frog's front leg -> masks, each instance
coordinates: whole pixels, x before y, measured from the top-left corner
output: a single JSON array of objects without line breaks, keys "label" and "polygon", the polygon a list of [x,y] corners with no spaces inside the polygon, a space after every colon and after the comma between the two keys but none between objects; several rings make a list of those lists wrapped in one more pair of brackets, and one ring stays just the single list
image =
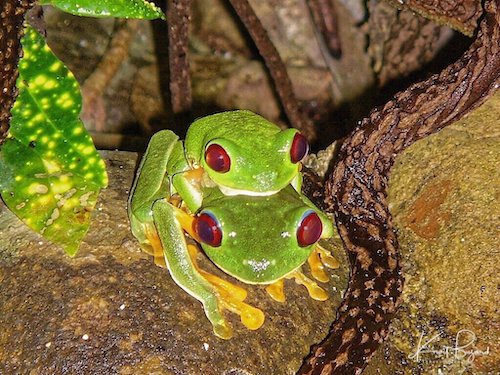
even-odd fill
[{"label": "frog's front leg", "polygon": [[149,253],[153,253],[154,242],[158,241],[152,215],[152,207],[155,201],[162,198],[169,197],[172,193],[171,188],[170,177],[167,172],[167,164],[181,164],[172,160],[182,152],[182,144],[174,133],[168,130],[157,132],[151,139],[139,166],[135,180],[130,193],[128,204],[128,212],[131,225],[131,231],[143,248]]},{"label": "frog's front leg", "polygon": [[246,291],[200,269],[196,262],[196,250],[193,245],[187,245],[185,236],[183,231],[187,231],[190,235],[196,239],[196,235],[192,230],[193,216],[172,205],[165,198],[155,202],[153,206],[153,215],[155,226],[161,242],[167,266],[172,277],[177,284],[189,294],[201,302],[204,308],[207,317],[213,326],[214,334],[225,339],[232,337],[232,330],[222,314],[222,308],[227,309],[241,316],[242,323],[250,329],[256,329],[260,327],[264,320],[263,312],[243,302],[246,297]]}]

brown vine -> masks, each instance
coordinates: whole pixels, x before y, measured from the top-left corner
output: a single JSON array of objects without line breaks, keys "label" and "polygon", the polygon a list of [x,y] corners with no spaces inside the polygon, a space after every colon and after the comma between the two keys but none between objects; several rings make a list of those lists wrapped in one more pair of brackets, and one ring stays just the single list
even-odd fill
[{"label": "brown vine", "polygon": [[479,105],[500,86],[500,0],[490,0],[485,3],[485,14],[476,40],[459,60],[428,80],[415,84],[397,95],[383,107],[372,111],[369,117],[364,119],[343,144],[336,167],[326,183],[326,201],[330,212],[334,212],[338,228],[351,263],[351,277],[346,295],[338,311],[336,319],[327,338],[314,349],[299,371],[299,374],[337,374],[341,375],[360,374],[386,336],[389,324],[399,304],[403,283],[399,262],[397,241],[386,199],[386,190],[389,171],[397,154],[416,141],[439,130],[457,120]]},{"label": "brown vine", "polygon": [[319,30],[331,55],[336,58],[341,58],[341,42],[338,30],[338,24],[337,15],[333,3],[329,0],[308,0],[307,3],[312,15],[315,24]]},{"label": "brown vine", "polygon": [[467,35],[472,36],[478,24],[478,20],[482,13],[481,1],[475,0],[435,1],[437,0],[387,0],[394,6],[401,9],[407,9],[439,23],[447,25],[458,30]]},{"label": "brown vine", "polygon": [[188,28],[191,16],[191,0],[169,0],[167,3],[167,10],[169,50],[170,85],[172,108],[175,114],[186,111],[190,109],[192,104],[192,99],[191,80],[189,72],[188,47]]},{"label": "brown vine", "polygon": [[0,145],[4,142],[8,132],[11,115],[11,110],[17,97],[18,91],[16,87],[16,81],[18,77],[18,63],[19,59],[22,55],[22,48],[20,42],[23,32],[23,23],[26,12],[32,7],[34,1],[28,0],[0,0],[0,81]]},{"label": "brown vine", "polygon": [[314,126],[311,120],[302,113],[298,102],[293,91],[293,86],[287,73],[285,65],[263,26],[250,5],[247,0],[229,0],[229,1],[248,31],[265,62],[272,78],[286,114],[293,127],[297,128],[310,142],[316,139],[316,134]]}]

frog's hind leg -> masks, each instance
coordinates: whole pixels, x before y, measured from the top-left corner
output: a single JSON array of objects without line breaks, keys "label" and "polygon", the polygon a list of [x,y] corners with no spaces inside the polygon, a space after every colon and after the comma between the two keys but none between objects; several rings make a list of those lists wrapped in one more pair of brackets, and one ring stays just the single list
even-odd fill
[{"label": "frog's hind leg", "polygon": [[226,309],[240,316],[242,324],[250,330],[255,330],[261,327],[265,319],[265,315],[261,310],[243,302],[247,296],[247,291],[244,289],[230,282],[199,268],[196,258],[199,251],[196,245],[188,245],[189,250],[193,264],[201,275],[216,288],[220,305],[224,309]]},{"label": "frog's hind leg", "polygon": [[206,315],[213,327],[214,333],[221,338],[227,339],[232,336],[232,331],[222,314],[219,308],[217,294],[214,288],[198,271],[191,260],[182,226],[177,217],[180,213],[187,215],[186,213],[173,206],[165,199],[160,199],[155,202],[153,206],[153,215],[156,228],[158,234],[161,242],[166,263],[173,280],[184,290],[202,303]]},{"label": "frog's hind leg", "polygon": [[186,243],[184,230],[197,241],[197,235],[193,231],[193,217],[182,210],[171,205],[167,199],[156,201],[153,207],[153,215],[156,228],[160,238],[163,251],[167,266],[174,281],[188,293],[197,299],[203,304],[205,312],[212,325],[216,335],[226,339],[232,336],[231,328],[222,315],[221,309],[226,309],[239,315],[243,324],[250,329],[257,329],[263,324],[264,316],[262,311],[243,302],[247,295],[245,290],[199,268],[196,259],[197,247]]},{"label": "frog's hind leg", "polygon": [[128,203],[128,212],[132,232],[139,242],[143,250],[147,253],[154,256],[155,264],[165,267],[163,252],[160,240],[156,231],[152,215],[152,207],[155,201],[167,197],[171,197],[173,193],[170,181],[170,172],[166,170],[168,163],[183,166],[182,143],[172,131],[168,130],[164,130],[158,132],[152,136],[145,153],[140,163],[137,174],[132,187]]}]

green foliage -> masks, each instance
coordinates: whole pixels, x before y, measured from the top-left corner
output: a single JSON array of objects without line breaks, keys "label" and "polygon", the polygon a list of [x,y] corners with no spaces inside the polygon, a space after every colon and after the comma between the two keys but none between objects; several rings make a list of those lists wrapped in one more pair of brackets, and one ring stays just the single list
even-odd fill
[{"label": "green foliage", "polygon": [[26,33],[22,40],[24,55],[19,64],[19,77],[17,83],[19,90],[19,96],[12,110],[11,128],[6,143],[0,148],[0,189],[2,198],[9,208],[31,228],[40,233],[46,238],[62,246],[69,255],[75,255],[79,244],[89,227],[90,215],[94,207],[100,189],[107,186],[107,176],[104,164],[79,118],[81,107],[81,97],[78,84],[72,74],[52,53],[41,36],[33,28],[27,28]]},{"label": "green foliage", "polygon": [[64,0],[40,0],[41,5],[52,5],[62,10],[79,16],[100,17],[138,18],[141,19],[151,19],[164,18],[164,15],[160,8],[156,7],[153,3],[145,0]]}]

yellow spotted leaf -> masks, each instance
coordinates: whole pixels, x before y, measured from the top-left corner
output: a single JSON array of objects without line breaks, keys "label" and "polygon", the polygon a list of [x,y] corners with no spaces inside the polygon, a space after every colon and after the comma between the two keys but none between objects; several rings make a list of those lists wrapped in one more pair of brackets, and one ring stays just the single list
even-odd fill
[{"label": "yellow spotted leaf", "polygon": [[33,29],[28,27],[22,41],[24,55],[19,64],[19,77],[16,83],[20,93],[12,110],[11,126],[7,140],[0,148],[0,190],[2,198],[8,207],[31,228],[41,234],[47,239],[61,246],[71,256],[76,254],[81,241],[88,229],[90,221],[90,215],[95,205],[100,189],[106,187],[108,181],[104,163],[94,146],[92,141],[79,118],[81,107],[81,97],[78,84],[71,72],[52,53],[42,37]]},{"label": "yellow spotted leaf", "polygon": [[126,18],[153,19],[164,18],[164,15],[160,8],[155,5],[153,1],[145,0],[101,0],[97,1],[93,0],[40,0],[41,5],[52,5],[62,10],[79,16],[98,17],[115,17]]}]

